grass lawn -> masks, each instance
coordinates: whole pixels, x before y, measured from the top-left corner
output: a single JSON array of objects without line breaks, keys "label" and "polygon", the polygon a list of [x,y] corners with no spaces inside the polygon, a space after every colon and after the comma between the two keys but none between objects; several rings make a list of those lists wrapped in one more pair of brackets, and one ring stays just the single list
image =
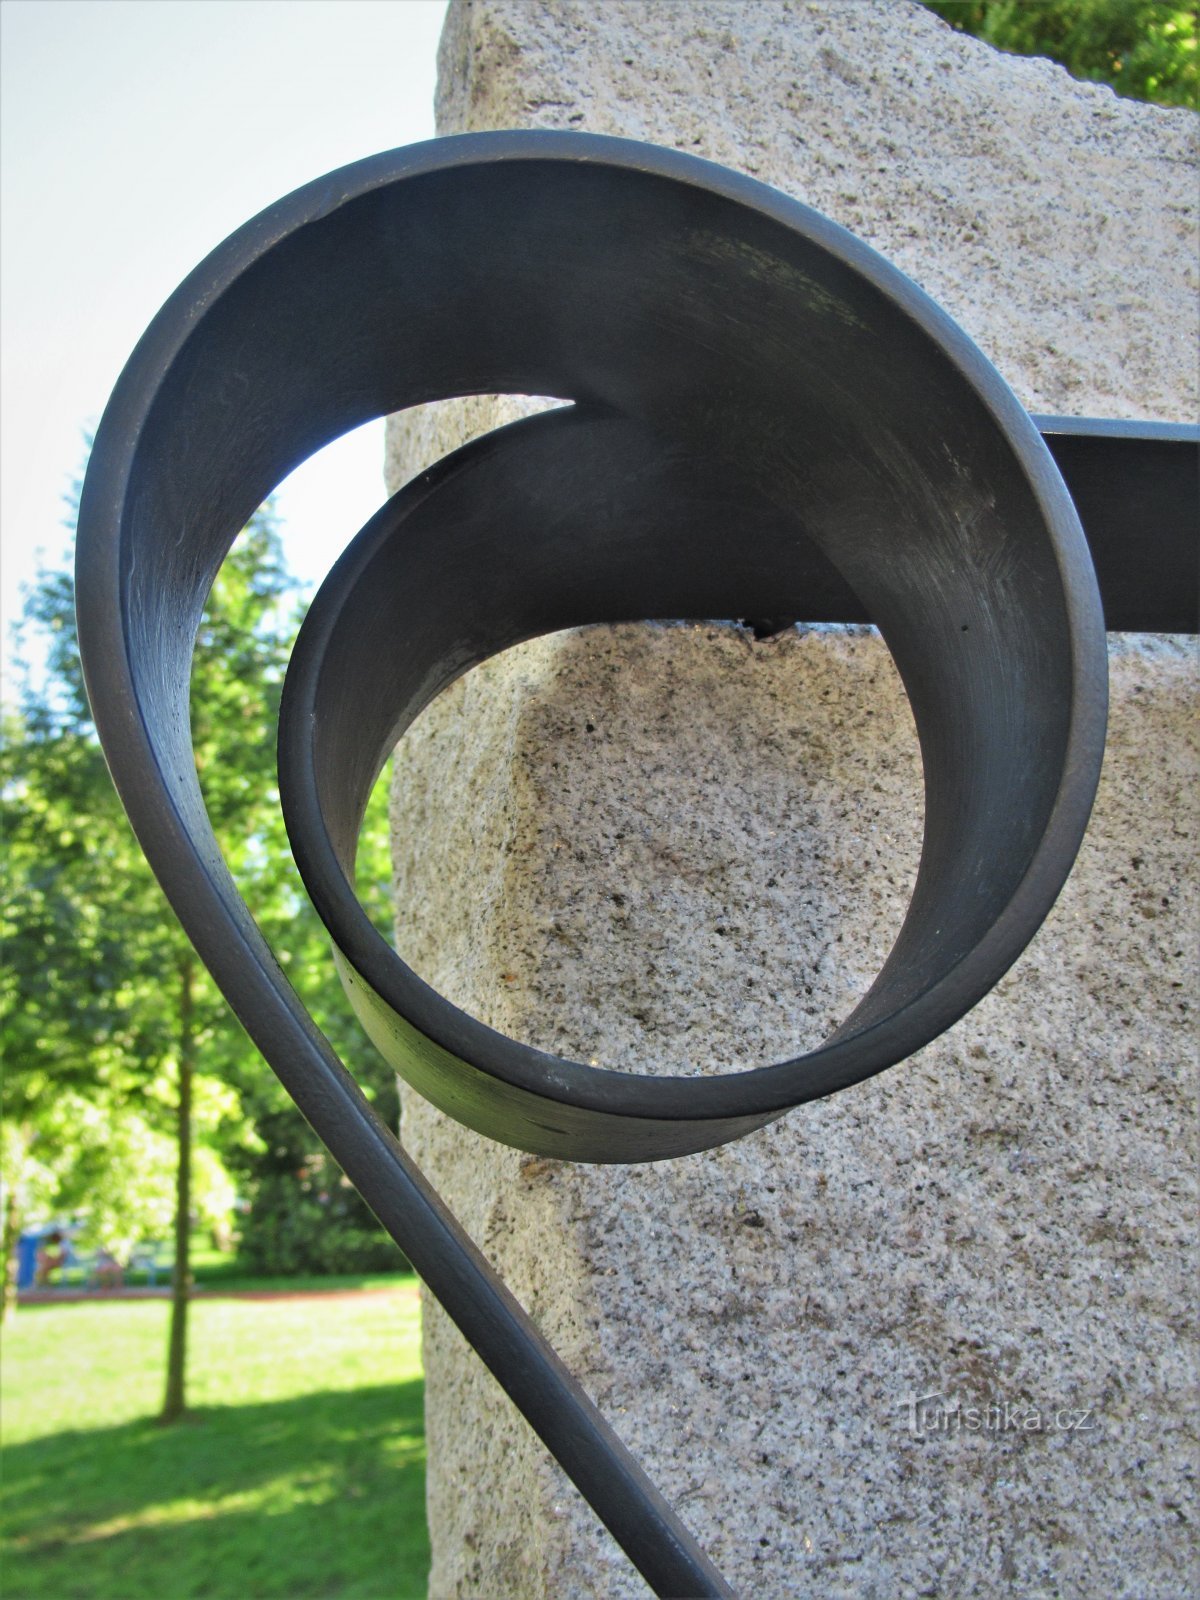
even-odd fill
[{"label": "grass lawn", "polygon": [[194,1419],[167,1430],[155,1423],[164,1373],[168,1306],[162,1301],[24,1307],[4,1332],[2,1508],[7,1539],[2,1582],[4,1600],[302,1600],[417,1600],[425,1595],[429,1555],[424,1513],[424,1446],[418,1303],[411,1278],[397,1291],[291,1301],[197,1300],[192,1306],[189,1397]]}]

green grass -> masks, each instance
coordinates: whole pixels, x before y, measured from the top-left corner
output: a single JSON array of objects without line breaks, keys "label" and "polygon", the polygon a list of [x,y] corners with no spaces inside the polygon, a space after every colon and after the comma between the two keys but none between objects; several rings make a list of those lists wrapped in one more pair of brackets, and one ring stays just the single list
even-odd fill
[{"label": "green grass", "polygon": [[298,1600],[416,1600],[425,1594],[429,1556],[424,1514],[423,1382],[419,1363],[419,1304],[412,1292],[294,1301],[199,1300],[192,1306],[189,1398],[193,1419],[166,1429],[153,1420],[161,1400],[168,1306],[159,1301],[24,1307],[6,1330],[3,1369],[3,1510],[7,1539],[2,1588],[5,1600]]}]

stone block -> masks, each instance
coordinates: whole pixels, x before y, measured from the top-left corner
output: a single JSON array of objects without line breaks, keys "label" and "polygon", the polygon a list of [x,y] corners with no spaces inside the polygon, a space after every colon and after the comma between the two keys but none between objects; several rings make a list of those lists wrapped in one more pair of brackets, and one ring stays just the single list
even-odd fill
[{"label": "stone block", "polygon": [[[1180,1595],[1196,1582],[1194,1220],[1197,755],[1194,645],[1178,637],[1112,637],[1112,719],[1101,796],[1075,874],[1033,946],[982,1005],[913,1060],[721,1151],[637,1169],[541,1161],[489,1143],[406,1094],[404,1141],[742,1595]],[[736,1070],[791,1056],[824,1038],[877,972],[903,914],[921,843],[921,771],[908,707],[886,649],[870,628],[800,628],[766,642],[717,623],[582,630],[525,645],[469,674],[424,713],[399,749],[393,791],[398,949],[421,975],[493,1027],[559,1054],[637,1072]],[[1197,118],[1128,102],[1046,63],[1001,56],[904,0],[660,4],[452,0],[442,44],[439,131],[546,125],[622,134],[688,149],[763,178],[846,224],[921,283],[974,337],[1032,410],[1192,421],[1197,415]],[[425,1304],[434,1600],[637,1596],[645,1588],[436,1305]],[[389,463],[393,488],[468,437],[536,403],[479,397],[392,420]]]}]

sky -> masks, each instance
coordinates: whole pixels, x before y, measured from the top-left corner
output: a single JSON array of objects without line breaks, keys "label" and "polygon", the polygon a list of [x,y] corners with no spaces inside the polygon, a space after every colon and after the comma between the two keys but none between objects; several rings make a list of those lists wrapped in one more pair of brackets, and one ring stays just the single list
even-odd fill
[{"label": "sky", "polygon": [[[365,156],[432,137],[436,51],[446,0],[0,0],[0,354],[0,604],[5,660],[24,585],[36,574],[39,550],[51,564],[64,559],[66,496],[84,464],[84,432],[94,429],[126,358],[164,299],[211,249],[264,206],[323,173]],[[378,421],[340,439],[299,468],[277,494],[289,563],[309,588],[319,581],[343,545],[383,501],[383,423]]]}]

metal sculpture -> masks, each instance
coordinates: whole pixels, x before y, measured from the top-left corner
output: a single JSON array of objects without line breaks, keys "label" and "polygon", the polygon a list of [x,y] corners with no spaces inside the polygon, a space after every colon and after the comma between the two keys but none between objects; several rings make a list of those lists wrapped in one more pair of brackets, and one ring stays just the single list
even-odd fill
[{"label": "metal sculpture", "polygon": [[[342,980],[368,1033],[415,1087],[471,1127],[533,1151],[589,1161],[655,1160],[717,1145],[903,1059],[963,1015],[1013,962],[1048,911],[1071,865],[1091,807],[1103,748],[1106,684],[1102,601],[1072,499],[1037,428],[971,341],[911,282],[833,222],[754,181],[676,152],[589,135],[525,132],[451,138],[372,158],[322,178],[271,207],[220,246],[165,304],[122,373],[97,436],[80,506],[77,581],[81,651],[97,727],[134,828],[179,917],[250,1035],[388,1231],[659,1595],[727,1595],[727,1586],[375,1114],[300,1005],[225,868],[203,806],[190,744],[188,693],[193,638],[214,576],[237,531],[280,480],[312,451],[363,421],[422,402],[471,393],[554,393],[575,405],[498,431],[453,456],[395,497],[352,544],[318,595],[297,645],[281,714],[280,787],[297,863],[334,940]],[[643,1078],[559,1061],[491,1031],[424,985],[371,928],[351,890],[354,848],[368,792],[393,741],[443,686],[516,640],[578,623],[687,616],[875,621],[888,641],[913,705],[925,766],[927,822],[919,877],[905,924],[870,993],[823,1047],[792,1062],[705,1080]],[[1044,422],[1048,443],[1085,490],[1103,461],[1120,486],[1165,448],[1174,525],[1192,460],[1179,432]],[[1113,488],[1098,497],[1097,540],[1123,625],[1179,626],[1179,585],[1145,561],[1134,589],[1115,555],[1129,518]]]}]

